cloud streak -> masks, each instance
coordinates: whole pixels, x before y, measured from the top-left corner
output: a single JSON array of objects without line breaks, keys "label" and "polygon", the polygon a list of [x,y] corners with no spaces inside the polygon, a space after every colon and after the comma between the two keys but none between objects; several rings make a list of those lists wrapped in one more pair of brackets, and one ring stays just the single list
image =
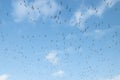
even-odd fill
[{"label": "cloud streak", "polygon": [[85,25],[86,20],[92,16],[94,16],[101,17],[105,11],[109,8],[113,7],[116,3],[120,1],[120,0],[106,0],[102,1],[100,5],[98,7],[94,8],[85,9],[85,11],[83,11],[80,9],[75,12],[70,21],[70,24],[73,26],[77,26],[81,29],[82,29],[86,26]]}]

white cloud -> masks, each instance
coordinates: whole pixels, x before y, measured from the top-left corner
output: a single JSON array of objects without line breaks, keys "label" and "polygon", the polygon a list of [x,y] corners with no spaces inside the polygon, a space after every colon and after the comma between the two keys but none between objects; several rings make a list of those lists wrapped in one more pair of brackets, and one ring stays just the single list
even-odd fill
[{"label": "white cloud", "polygon": [[54,76],[63,77],[65,73],[63,70],[59,70],[53,73],[51,74]]},{"label": "white cloud", "polygon": [[12,15],[14,16],[16,22],[17,21],[21,21],[27,18],[27,19],[32,20],[36,20],[41,17],[43,18],[46,17],[54,15],[59,8],[60,10],[60,8],[55,1],[56,0],[34,0],[33,2],[29,2],[22,0],[18,0],[14,2],[13,3],[13,11]]},{"label": "white cloud", "polygon": [[25,6],[23,1],[18,1],[14,3],[14,9],[13,16],[14,16],[16,21],[20,21],[21,20],[25,17],[26,17],[28,10],[29,9]]},{"label": "white cloud", "polygon": [[98,16],[98,17],[102,16],[102,15],[106,10],[106,9],[110,8],[116,4],[116,3],[120,1],[120,0],[104,0],[106,1],[102,1],[100,5],[97,7],[95,8],[97,9],[90,8],[85,10],[85,12],[84,12],[81,10],[77,10],[72,17],[70,21],[70,24],[73,26],[77,26],[81,29],[83,29],[85,25],[86,20],[92,16]]},{"label": "white cloud", "polygon": [[7,80],[9,77],[9,75],[5,74],[1,75],[0,76],[0,80]]},{"label": "white cloud", "polygon": [[56,51],[52,51],[48,53],[46,57],[46,61],[47,59],[52,65],[53,63],[53,65],[58,63],[58,56],[57,58],[58,52]]}]

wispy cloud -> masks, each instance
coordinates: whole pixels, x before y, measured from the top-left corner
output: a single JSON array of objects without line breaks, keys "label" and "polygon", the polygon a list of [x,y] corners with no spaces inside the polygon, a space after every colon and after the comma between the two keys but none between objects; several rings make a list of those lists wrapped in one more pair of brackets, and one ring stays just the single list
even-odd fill
[{"label": "wispy cloud", "polygon": [[86,26],[85,25],[86,20],[92,16],[98,16],[98,17],[102,16],[103,13],[109,8],[113,7],[116,3],[120,1],[120,0],[104,0],[99,4],[100,5],[95,8],[88,8],[86,7],[84,11],[80,9],[75,12],[70,21],[70,23],[72,26],[76,26],[80,28],[81,29],[82,29]]},{"label": "wispy cloud", "polygon": [[24,19],[35,20],[39,19],[40,17],[44,18],[42,17],[46,17],[54,15],[59,8],[60,10],[60,8],[55,1],[56,0],[35,0],[32,2],[28,2],[25,0],[18,0],[14,2],[13,3],[13,10],[12,14],[14,17],[16,22],[17,21],[18,22],[24,20]]},{"label": "wispy cloud", "polygon": [[91,32],[87,32],[82,35],[85,36],[90,36],[96,39],[99,39],[106,35],[109,31],[109,30],[96,29],[95,30]]},{"label": "wispy cloud", "polygon": [[8,80],[9,76],[8,74],[4,74],[0,75],[0,80]]},{"label": "wispy cloud", "polygon": [[53,76],[62,77],[64,76],[65,72],[63,70],[59,70],[57,71],[52,73]]},{"label": "wispy cloud", "polygon": [[120,75],[117,75],[110,78],[106,78],[100,79],[98,80],[120,80]]},{"label": "wispy cloud", "polygon": [[54,65],[58,63],[58,56],[57,58],[58,52],[54,50],[52,51],[50,51],[45,58],[46,58],[46,60],[50,62],[50,63]]},{"label": "wispy cloud", "polygon": [[120,80],[120,75],[116,76],[111,80]]}]

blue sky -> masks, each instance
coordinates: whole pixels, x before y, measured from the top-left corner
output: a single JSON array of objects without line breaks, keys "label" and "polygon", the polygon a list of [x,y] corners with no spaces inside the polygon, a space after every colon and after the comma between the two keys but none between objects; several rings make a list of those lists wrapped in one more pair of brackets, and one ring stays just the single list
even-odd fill
[{"label": "blue sky", "polygon": [[120,22],[120,0],[1,0],[0,3],[0,80],[120,80]]}]

